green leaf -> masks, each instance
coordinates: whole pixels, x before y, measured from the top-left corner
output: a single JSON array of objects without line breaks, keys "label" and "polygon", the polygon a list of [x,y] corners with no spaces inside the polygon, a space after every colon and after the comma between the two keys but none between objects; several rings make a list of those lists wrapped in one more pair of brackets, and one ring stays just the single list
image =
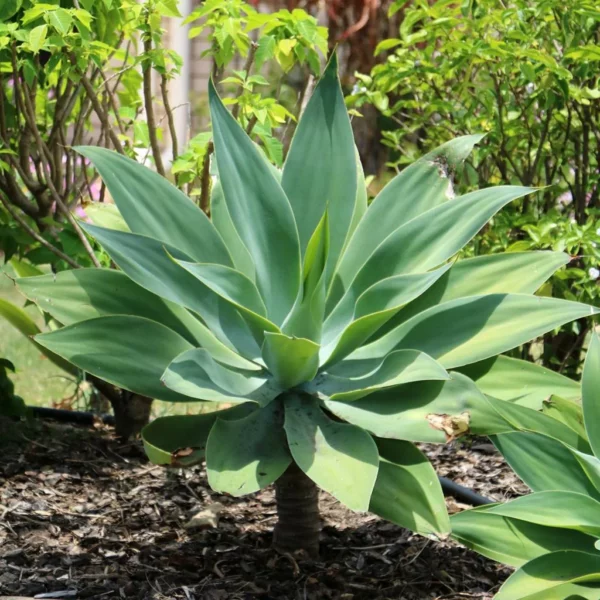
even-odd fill
[{"label": "green leaf", "polygon": [[347,360],[381,357],[393,350],[409,348],[422,351],[436,359],[446,368],[454,368],[483,360],[511,349],[570,321],[597,314],[598,309],[587,305],[548,297],[539,297],[520,294],[491,294],[457,299],[433,307],[408,320],[376,341],[353,353]]},{"label": "green leaf", "polygon": [[37,325],[24,310],[12,303],[0,297],[0,316],[7,320],[10,324],[35,345],[38,350],[60,368],[71,374],[77,373],[71,364],[39,344],[34,338],[41,331]]},{"label": "green leaf", "polygon": [[371,499],[369,510],[387,520],[421,534],[443,536],[450,533],[450,523],[442,490],[436,472],[425,455],[409,442],[392,440],[377,440],[380,457],[379,470]]},{"label": "green leaf", "polygon": [[281,325],[293,306],[300,287],[301,268],[298,235],[293,213],[287,197],[257,148],[223,104],[211,82],[209,89],[209,100],[212,120],[216,160],[227,206],[235,227],[241,239],[253,258],[256,269],[256,283],[271,319],[277,325]]},{"label": "green leaf", "polygon": [[464,545],[491,559],[513,566],[518,567],[533,559],[548,553],[563,549],[589,551],[593,549],[594,539],[577,531],[548,527],[491,513],[488,505],[454,514],[450,518],[453,538]]},{"label": "green leaf", "polygon": [[58,10],[53,11],[48,14],[48,23],[54,27],[60,34],[64,35],[68,34],[72,23],[73,19],[72,15],[66,10],[61,8],[56,9]]},{"label": "green leaf", "polygon": [[283,474],[291,462],[283,426],[283,405],[279,403],[272,403],[255,411],[243,419],[235,420],[217,420],[210,433],[207,444],[206,455],[208,481],[212,489],[218,492],[231,494],[236,497],[255,492],[274,482]]},{"label": "green leaf", "polygon": [[322,363],[329,365],[338,362],[359,347],[375,333],[405,305],[415,299],[441,278],[451,265],[449,264],[430,272],[395,276],[384,279],[374,284],[357,297],[352,286],[324,323],[325,334],[323,342]]},{"label": "green leaf", "polygon": [[600,554],[594,554],[569,550],[562,550],[541,556],[531,561],[522,567],[508,579],[495,597],[495,600],[573,600],[577,599],[596,600],[600,597]]},{"label": "green leaf", "polygon": [[126,232],[130,232],[131,230],[123,218],[117,206],[109,203],[94,202],[85,206],[85,212],[94,225]]},{"label": "green leaf", "polygon": [[358,427],[329,419],[322,411],[316,399],[311,396],[290,394],[285,397],[285,429],[292,457],[301,469],[320,487],[331,494],[350,509],[358,511],[367,511],[377,476],[379,461],[377,446],[369,434]]},{"label": "green leaf", "polygon": [[160,379],[168,388],[191,398],[219,402],[244,403],[251,400],[264,406],[281,393],[281,389],[269,378],[253,372],[246,373],[230,369],[214,360],[205,349],[194,348],[174,357]]},{"label": "green leaf", "polygon": [[145,236],[102,228],[82,223],[81,227],[99,242],[118,266],[136,283],[155,294],[198,313],[216,337],[224,344],[248,358],[260,357],[260,350],[246,324],[242,318],[229,303],[219,297],[196,278],[178,265],[170,256],[190,262],[190,257],[175,248]]},{"label": "green leaf", "polygon": [[200,321],[183,308],[169,301],[152,294],[136,284],[122,272],[104,269],[78,269],[37,277],[30,277],[17,280],[17,285],[22,293],[63,325],[67,325],[101,316],[116,315],[128,315],[144,317],[162,324],[180,335],[193,345],[199,344],[208,350],[213,357],[228,365],[249,370],[260,369],[257,365],[240,357],[217,339]]},{"label": "green leaf", "polygon": [[457,138],[433,151],[402,171],[381,191],[369,207],[349,243],[335,275],[328,306],[334,306],[355,276],[380,243],[397,228],[423,213],[453,197],[452,175],[483,136],[474,135]]},{"label": "green leaf", "polygon": [[204,212],[166,179],[148,168],[118,153],[99,147],[76,147],[77,151],[90,160],[99,172],[122,216],[133,233],[144,235],[179,249],[196,261],[214,263],[231,266],[232,262],[224,242]]},{"label": "green leaf", "polygon": [[266,317],[267,310],[258,290],[253,282],[241,273],[231,268],[213,264],[202,264],[176,260],[179,265],[219,296],[228,302],[242,313],[259,334],[259,340],[262,344],[262,332],[267,331],[278,333],[280,329]]},{"label": "green leaf", "polygon": [[6,21],[15,15],[20,9],[22,4],[22,0],[4,0],[0,6],[0,22]]},{"label": "green leaf", "polygon": [[326,267],[329,248],[329,223],[328,212],[327,209],[308,244],[304,259],[301,292],[288,318],[284,324],[284,333],[291,336],[306,338],[318,343],[321,341],[326,297]]},{"label": "green leaf", "polygon": [[600,458],[600,340],[594,330],[592,334],[590,343],[584,366],[582,378],[582,402],[584,421],[591,446],[596,457]]},{"label": "green leaf", "polygon": [[584,426],[584,419],[581,404],[573,400],[566,400],[558,396],[553,395],[548,399],[543,402],[543,413],[561,422],[577,433],[583,439],[588,440],[588,436]]},{"label": "green leaf", "polygon": [[276,45],[276,41],[274,37],[269,35],[261,35],[258,41],[258,46],[255,55],[255,66],[257,70],[260,70],[261,66],[267,61],[273,58],[275,54]]},{"label": "green leaf", "polygon": [[225,242],[232,258],[235,268],[253,281],[256,281],[256,276],[254,263],[251,255],[239,236],[236,230],[226,205],[221,184],[218,180],[212,187],[211,196],[211,219],[215,227]]},{"label": "green leaf", "polygon": [[[369,287],[385,278],[397,275],[426,271],[439,265],[459,251],[487,222],[498,210],[515,199],[532,192],[530,188],[515,186],[496,186],[475,191],[433,208],[396,229],[386,238],[380,244],[367,259],[353,281],[340,280],[346,290],[351,286],[354,294],[360,294]],[[377,234],[373,236],[381,240],[381,231],[375,230]]]},{"label": "green leaf", "polygon": [[329,225],[329,252],[327,262],[327,279],[328,281],[337,263],[347,238],[355,207],[357,195],[357,178],[353,135],[337,72],[337,60],[334,54],[314,91],[298,124],[283,169],[282,185],[290,201],[298,227],[301,250],[303,254],[326,209],[334,216]]},{"label": "green leaf", "polygon": [[571,399],[578,398],[581,394],[581,389],[578,383],[560,374],[535,364],[531,362],[502,356],[497,356],[480,362],[460,367],[458,370],[472,379],[483,393],[496,398],[509,401],[538,410],[542,408],[544,401],[553,395]]},{"label": "green leaf", "polygon": [[449,272],[430,288],[401,311],[383,327],[378,336],[383,334],[417,314],[433,306],[464,297],[484,294],[503,293],[513,293],[532,294],[558,269],[570,261],[570,256],[560,252],[541,252],[505,253],[475,257],[455,262]]},{"label": "green leaf", "polygon": [[448,373],[435,361],[425,354],[410,350],[394,352],[385,357],[378,368],[366,376],[359,377],[343,376],[325,372],[318,375],[307,387],[309,391],[314,391],[328,397],[332,400],[345,401],[357,400],[376,391],[416,381],[431,380],[444,380],[449,379]]},{"label": "green leaf", "polygon": [[595,486],[592,473],[588,473],[577,452],[554,438],[536,432],[513,432],[495,436],[493,442],[519,477],[535,492],[558,490],[577,492],[588,495],[600,501],[600,492],[598,488],[598,478]]},{"label": "green leaf", "polygon": [[129,316],[104,316],[77,323],[50,333],[37,335],[35,339],[44,347],[64,358],[78,367],[108,382],[138,394],[162,400],[178,402],[191,400],[190,398],[174,392],[161,384],[160,377],[173,358],[191,348],[191,344],[175,332],[160,324],[141,317]]},{"label": "green leaf", "polygon": [[206,442],[211,429],[217,419],[239,419],[249,414],[256,409],[256,404],[251,402],[225,409],[196,415],[175,415],[156,418],[142,430],[142,438],[146,454],[152,463],[180,467],[191,466],[203,460],[205,454]]},{"label": "green leaf", "polygon": [[305,338],[297,338],[278,333],[265,332],[262,352],[263,360],[275,379],[283,389],[289,389],[314,378],[317,372],[319,364],[319,345]]},{"label": "green leaf", "polygon": [[44,45],[47,38],[48,29],[48,25],[41,25],[32,29],[29,33],[28,40],[29,46],[32,52],[36,54],[41,50]]},{"label": "green leaf", "polygon": [[600,537],[600,502],[584,494],[568,491],[546,491],[526,495],[506,503],[493,506],[487,512],[544,526],[576,530],[594,537]]}]

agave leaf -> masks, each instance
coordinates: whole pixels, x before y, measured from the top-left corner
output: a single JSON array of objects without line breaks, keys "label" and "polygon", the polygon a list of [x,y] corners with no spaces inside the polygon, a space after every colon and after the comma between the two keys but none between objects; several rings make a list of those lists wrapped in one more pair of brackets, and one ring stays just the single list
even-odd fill
[{"label": "agave leaf", "polygon": [[443,493],[436,472],[425,455],[409,442],[394,440],[377,440],[380,456],[379,471],[371,499],[369,510],[387,520],[421,534],[442,536],[450,533],[450,525]]},{"label": "agave leaf", "polygon": [[600,501],[600,476],[592,471],[593,465],[587,466],[577,451],[549,436],[533,432],[513,432],[494,436],[492,440],[509,464],[521,479],[535,492],[558,490],[577,492],[588,495]]},{"label": "agave leaf", "polygon": [[283,169],[282,185],[290,201],[298,227],[301,250],[303,254],[326,209],[336,216],[330,223],[330,249],[327,261],[328,280],[336,265],[349,232],[357,200],[357,184],[356,159],[353,134],[337,72],[337,60],[334,53],[308,103],[297,127]]},{"label": "agave leaf", "polygon": [[211,219],[215,227],[225,242],[232,258],[235,268],[253,281],[256,281],[256,273],[253,259],[248,250],[240,238],[228,211],[220,181],[217,180],[213,185],[211,193]]},{"label": "agave leaf", "polygon": [[9,301],[0,298],[0,316],[7,320],[11,325],[34,344],[39,351],[57,366],[69,373],[75,374],[77,370],[73,365],[37,342],[34,337],[41,332],[38,326],[24,310]]},{"label": "agave leaf", "polygon": [[535,364],[531,362],[502,356],[496,356],[477,363],[463,366],[457,370],[474,380],[481,391],[488,395],[502,400],[506,400],[535,409],[541,409],[544,401],[554,394],[571,400],[580,397],[581,391],[579,383],[555,372]]},{"label": "agave leaf", "polygon": [[295,338],[276,333],[266,332],[262,351],[263,359],[269,370],[282,389],[290,389],[304,382],[313,379],[318,369],[319,345],[310,340],[303,338]]},{"label": "agave leaf", "polygon": [[130,315],[144,317],[162,324],[179,334],[193,345],[199,344],[207,349],[213,357],[231,366],[251,370],[261,369],[258,365],[244,359],[222,343],[196,318],[183,308],[150,292],[139,286],[123,273],[115,270],[101,269],[78,269],[37,277],[31,277],[17,280],[17,285],[22,293],[63,325],[68,325],[100,316],[115,315]]},{"label": "agave leaf", "polygon": [[526,495],[506,503],[496,505],[489,508],[488,512],[511,518],[546,526],[576,530],[594,537],[600,537],[600,502],[584,494],[568,491],[546,491]]},{"label": "agave leaf", "polygon": [[328,304],[328,309],[334,306],[360,269],[382,240],[403,224],[454,196],[452,189],[452,176],[454,172],[471,151],[473,147],[484,136],[475,135],[460,137],[445,144],[406,168],[398,175],[382,190],[371,204],[360,222],[345,251],[335,276]]},{"label": "agave leaf", "polygon": [[167,246],[151,238],[135,234],[115,231],[97,227],[82,223],[83,228],[100,243],[123,272],[136,283],[153,293],[199,314],[216,337],[231,349],[237,351],[246,358],[253,359],[260,356],[260,350],[250,330],[242,318],[230,304],[219,297],[196,278],[173,261],[170,256],[180,260],[190,261],[189,257],[172,246]]},{"label": "agave leaf", "polygon": [[262,343],[262,332],[267,331],[278,333],[280,329],[266,317],[267,311],[259,292],[254,283],[243,274],[231,268],[219,265],[209,264],[190,263],[185,261],[177,260],[175,262],[200,281],[209,289],[239,310],[249,323],[252,330],[258,333],[258,341]]},{"label": "agave leaf", "polygon": [[326,294],[326,267],[329,250],[329,223],[328,212],[327,209],[309,242],[305,253],[304,260],[301,292],[290,314],[283,327],[284,333],[291,336],[306,338],[318,343],[320,342],[322,333]]},{"label": "agave leaf", "polygon": [[99,172],[122,216],[132,232],[150,237],[177,248],[191,257],[195,261],[223,264],[228,266],[232,264],[230,255],[222,239],[203,211],[165,178],[148,168],[122,155],[104,148],[87,146],[75,148],[78,152],[90,160]]},{"label": "agave leaf", "polygon": [[253,143],[222,103],[211,81],[208,89],[213,131],[215,152],[220,179],[228,209],[235,227],[241,239],[253,258],[256,270],[256,283],[271,319],[277,325],[281,325],[291,309],[300,288],[301,266],[298,233],[291,206],[283,190]]},{"label": "agave leaf", "polygon": [[495,600],[573,600],[577,599],[596,600],[600,597],[600,555],[572,550],[560,550],[536,558],[523,566],[507,580],[495,597]]},{"label": "agave leaf", "polygon": [[206,457],[208,481],[213,490],[239,496],[257,491],[272,483],[282,475],[289,465],[291,460],[283,427],[283,408],[281,404],[272,403],[259,409],[242,419],[232,420],[218,419],[209,434],[206,450]]},{"label": "agave leaf", "polygon": [[539,252],[504,253],[474,257],[455,262],[450,270],[425,292],[394,316],[376,335],[380,337],[403,322],[433,306],[464,297],[500,293],[533,294],[555,271],[569,262],[571,257],[561,252],[537,251]]},{"label": "agave leaf", "polygon": [[198,400],[206,400],[220,402],[244,403],[250,400],[262,405],[271,402],[280,392],[278,386],[269,378],[258,375],[254,372],[246,373],[230,369],[214,360],[206,350],[195,348],[185,351],[172,359],[161,378],[162,382],[171,390]]},{"label": "agave leaf", "polygon": [[599,313],[598,309],[584,304],[546,297],[540,297],[518,294],[491,294],[457,299],[433,307],[405,322],[379,339],[353,353],[347,360],[381,357],[393,350],[407,348],[420,350],[430,355],[447,368],[454,368],[480,361],[513,348],[570,321]]},{"label": "agave leaf", "polygon": [[372,492],[377,477],[379,458],[377,447],[370,435],[358,427],[329,419],[322,411],[316,399],[310,396],[290,394],[285,397],[285,429],[291,453],[296,463],[317,485],[331,494],[341,502],[353,510],[368,511]]},{"label": "agave leaf", "polygon": [[346,289],[351,286],[355,293],[361,293],[375,283],[394,275],[426,271],[439,265],[459,251],[488,221],[501,208],[515,199],[532,192],[530,188],[515,186],[498,186],[475,191],[432,209],[400,227],[382,241],[365,263],[352,282],[345,284]]},{"label": "agave leaf", "polygon": [[343,257],[354,232],[363,218],[368,208],[368,191],[366,185],[365,177],[358,149],[355,145],[355,158],[357,173],[357,186],[356,201],[354,206],[354,210],[343,250],[342,251],[340,260],[343,260]]},{"label": "agave leaf", "polygon": [[351,401],[359,399],[376,391],[416,381],[431,380],[444,380],[449,379],[448,373],[434,360],[422,353],[410,350],[392,352],[382,361],[380,366],[371,374],[361,377],[345,377],[325,372],[320,374],[306,386],[306,390],[326,396],[335,401]]},{"label": "agave leaf", "polygon": [[162,400],[178,402],[191,400],[191,398],[175,392],[161,384],[160,378],[165,369],[174,357],[191,348],[191,344],[178,334],[163,325],[141,317],[120,315],[99,317],[71,325],[50,333],[40,334],[35,337],[36,341],[46,348],[64,358],[81,369],[117,386],[142,395]]},{"label": "agave leaf", "polygon": [[518,567],[537,557],[554,551],[567,549],[574,550],[589,551],[593,549],[594,539],[580,532],[561,528],[549,527],[514,518],[506,517],[489,511],[498,504],[488,506],[467,510],[451,516],[452,537],[464,545],[491,559],[513,566]]},{"label": "agave leaf", "polygon": [[543,413],[559,421],[567,426],[578,434],[582,438],[589,442],[589,440],[584,425],[583,413],[581,405],[571,400],[566,400],[557,396],[552,396],[543,402]]},{"label": "agave leaf", "polygon": [[187,467],[198,463],[204,458],[207,439],[211,429],[217,419],[237,419],[245,417],[258,407],[253,401],[226,409],[195,415],[175,415],[157,418],[150,422],[142,431],[142,438],[147,456],[152,463],[181,467]]},{"label": "agave leaf", "polygon": [[85,206],[85,212],[86,214],[94,225],[126,232],[132,232],[123,218],[117,206],[113,204],[104,202],[94,202]]},{"label": "agave leaf", "polygon": [[584,366],[582,378],[582,403],[585,426],[588,434],[591,446],[596,457],[600,458],[600,340],[594,330],[592,335]]},{"label": "agave leaf", "polygon": [[439,279],[452,266],[449,264],[430,272],[393,276],[374,284],[356,299],[352,286],[336,308],[329,316],[324,325],[325,330],[324,343],[329,345],[322,351],[322,362],[326,365],[337,363],[365,342],[403,306],[419,296]]}]

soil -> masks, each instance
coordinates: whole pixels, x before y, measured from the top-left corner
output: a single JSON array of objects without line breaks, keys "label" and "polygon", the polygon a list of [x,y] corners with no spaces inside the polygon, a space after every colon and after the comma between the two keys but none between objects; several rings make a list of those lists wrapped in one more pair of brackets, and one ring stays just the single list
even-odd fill
[{"label": "soil", "polygon": [[[0,425],[0,597],[164,599],[206,600],[263,599],[315,600],[320,599],[363,600],[490,599],[511,571],[451,542],[426,539],[369,514],[353,514],[323,492],[320,502],[324,522],[320,559],[278,554],[269,547],[276,513],[272,489],[240,499],[212,493],[200,468],[183,471],[166,470],[148,463],[139,442],[121,443],[106,426],[89,429],[47,422],[20,426]],[[439,473],[498,501],[527,491],[486,440],[476,441],[470,449],[456,442],[447,446],[423,446]],[[467,508],[448,498],[450,512]]]}]

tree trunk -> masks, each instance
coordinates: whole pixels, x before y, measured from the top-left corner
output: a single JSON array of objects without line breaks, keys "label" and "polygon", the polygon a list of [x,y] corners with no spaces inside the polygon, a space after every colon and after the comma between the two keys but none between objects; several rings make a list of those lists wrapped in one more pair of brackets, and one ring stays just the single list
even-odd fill
[{"label": "tree trunk", "polygon": [[111,401],[115,418],[115,431],[118,436],[126,440],[140,433],[144,426],[148,424],[150,416],[152,403],[153,399],[122,390],[120,399]]},{"label": "tree trunk", "polygon": [[284,552],[294,552],[302,549],[312,557],[318,556],[319,550],[319,539],[321,524],[318,502],[318,489],[316,485],[293,461],[286,471],[277,481],[275,485],[278,518],[278,522],[275,528],[273,546],[278,550]]}]

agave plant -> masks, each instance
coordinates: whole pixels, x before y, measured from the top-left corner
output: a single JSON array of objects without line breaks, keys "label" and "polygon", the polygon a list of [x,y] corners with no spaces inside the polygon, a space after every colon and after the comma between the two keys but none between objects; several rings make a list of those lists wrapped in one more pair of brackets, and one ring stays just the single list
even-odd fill
[{"label": "agave plant", "polygon": [[[214,490],[237,496],[254,492],[275,482],[279,519],[274,538],[277,548],[317,552],[319,529],[317,486],[356,511],[368,511],[424,534],[447,535],[450,530],[442,492],[433,468],[412,441],[442,442],[462,432],[495,433],[531,426],[540,391],[553,377],[503,358],[479,364],[566,322],[592,314],[590,306],[533,295],[541,284],[570,259],[562,253],[510,253],[458,261],[453,258],[500,208],[532,190],[510,186],[489,188],[453,198],[452,175],[481,136],[454,139],[401,172],[369,205],[333,57],[299,121],[282,173],[272,167],[225,107],[211,85],[209,95],[218,179],[212,190],[211,219],[167,181],[129,159],[96,147],[79,150],[94,163],[113,197],[125,223],[114,229],[82,224],[86,231],[103,247],[121,271],[89,269],[18,281],[23,292],[66,327],[37,337],[39,343],[88,372],[135,393],[171,402],[212,401],[221,405],[214,413],[157,418],[142,433],[147,454],[156,463],[185,467],[205,459],[208,481]],[[498,381],[507,371],[517,388],[505,393]],[[468,367],[489,397],[457,369]],[[530,378],[537,380],[534,394],[527,388]]]},{"label": "agave plant", "polygon": [[552,435],[537,429],[504,433],[492,438],[513,469],[534,492],[506,503],[465,511],[451,517],[454,538],[490,558],[519,568],[505,583],[495,598],[499,600],[563,600],[569,598],[596,600],[600,597],[600,341],[594,333],[583,370],[580,405],[554,396],[547,404],[547,412],[577,435],[577,444],[556,432]]}]

